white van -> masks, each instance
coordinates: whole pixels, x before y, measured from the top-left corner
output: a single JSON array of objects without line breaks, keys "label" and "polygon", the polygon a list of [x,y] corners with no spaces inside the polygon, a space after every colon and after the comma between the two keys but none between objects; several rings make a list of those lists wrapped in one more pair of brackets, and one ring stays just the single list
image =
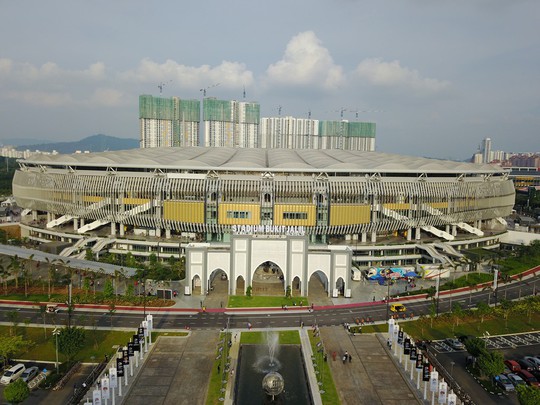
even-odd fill
[{"label": "white van", "polygon": [[15,381],[22,375],[25,370],[25,368],[24,364],[20,363],[16,365],[5,371],[0,381],[1,384],[7,385]]},{"label": "white van", "polygon": [[355,281],[360,281],[362,277],[362,271],[356,268],[351,268],[351,279]]}]

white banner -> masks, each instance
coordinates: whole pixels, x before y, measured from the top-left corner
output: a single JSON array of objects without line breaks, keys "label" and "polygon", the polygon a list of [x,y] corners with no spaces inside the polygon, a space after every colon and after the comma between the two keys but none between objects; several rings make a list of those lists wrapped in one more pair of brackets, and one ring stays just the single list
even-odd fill
[{"label": "white banner", "polygon": [[432,392],[436,392],[438,389],[438,372],[436,371],[432,371],[430,375],[430,391]]},{"label": "white banner", "polygon": [[438,403],[441,404],[446,404],[447,400],[447,383],[443,381],[439,384]]},{"label": "white banner", "polygon": [[109,399],[110,397],[110,393],[109,378],[106,377],[101,379],[101,388],[102,398],[105,399]]},{"label": "white banner", "polygon": [[457,398],[456,394],[452,393],[448,394],[448,405],[456,405],[457,403]]},{"label": "white banner", "polygon": [[97,389],[93,391],[93,405],[102,405],[101,396],[101,391],[98,389]]},{"label": "white banner", "polygon": [[117,370],[115,367],[109,369],[110,388],[116,388],[118,387],[118,383]]},{"label": "white banner", "polygon": [[144,329],[144,336],[147,337],[148,337],[148,323],[146,320],[142,322],[142,326]]}]

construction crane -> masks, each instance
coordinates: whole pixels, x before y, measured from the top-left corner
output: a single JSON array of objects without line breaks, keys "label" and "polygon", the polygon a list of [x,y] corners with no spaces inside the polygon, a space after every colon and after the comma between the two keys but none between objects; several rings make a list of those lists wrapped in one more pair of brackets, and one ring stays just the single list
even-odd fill
[{"label": "construction crane", "polygon": [[376,113],[383,112],[383,110],[361,110],[349,109],[348,111],[352,112],[350,113],[355,113],[356,120],[357,119],[359,118],[359,113]]},{"label": "construction crane", "polygon": [[157,86],[160,91],[160,96],[161,96],[163,91],[163,87],[164,87],[168,84],[172,82],[172,80],[168,80],[170,81],[165,82],[167,83],[161,82],[157,85],[159,86]]},{"label": "construction crane", "polygon": [[212,88],[216,87],[220,85],[220,83],[216,83],[212,85],[205,88],[201,88],[200,91],[203,92],[203,97],[206,97],[207,91],[208,90]]}]

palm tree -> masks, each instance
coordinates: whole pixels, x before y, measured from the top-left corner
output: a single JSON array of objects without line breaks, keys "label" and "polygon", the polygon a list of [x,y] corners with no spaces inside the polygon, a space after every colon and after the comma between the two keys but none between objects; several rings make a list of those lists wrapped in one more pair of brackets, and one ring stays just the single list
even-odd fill
[{"label": "palm tree", "polygon": [[21,268],[21,263],[17,254],[11,257],[10,265],[9,263],[8,267],[12,273],[15,277],[16,286],[14,287],[18,288],[18,279],[20,274]]},{"label": "palm tree", "polygon": [[21,267],[21,272],[24,282],[25,293],[25,297],[28,297],[28,288],[30,276],[30,274],[27,266],[33,260],[34,256],[34,254],[30,255],[28,259],[23,260]]},{"label": "palm tree", "polygon": [[[48,295],[49,301],[51,297],[51,293],[54,293],[54,286],[53,279],[55,278],[56,272],[56,267],[57,259],[50,259],[47,257],[45,258],[48,268]],[[51,286],[52,284],[52,288],[51,290]]]},{"label": "palm tree", "polygon": [[0,276],[4,285],[4,295],[7,295],[7,283],[10,273],[8,269],[8,266],[4,266],[3,264],[0,264]]}]

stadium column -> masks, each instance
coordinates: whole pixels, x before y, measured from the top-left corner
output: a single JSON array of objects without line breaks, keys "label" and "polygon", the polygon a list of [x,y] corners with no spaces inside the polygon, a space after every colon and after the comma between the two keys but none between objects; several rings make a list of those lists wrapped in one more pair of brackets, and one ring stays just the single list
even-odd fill
[{"label": "stadium column", "polygon": [[111,223],[111,235],[114,236],[116,235],[116,224],[113,220]]},{"label": "stadium column", "polygon": [[73,221],[73,230],[76,231],[78,230],[78,218],[74,218]]}]

